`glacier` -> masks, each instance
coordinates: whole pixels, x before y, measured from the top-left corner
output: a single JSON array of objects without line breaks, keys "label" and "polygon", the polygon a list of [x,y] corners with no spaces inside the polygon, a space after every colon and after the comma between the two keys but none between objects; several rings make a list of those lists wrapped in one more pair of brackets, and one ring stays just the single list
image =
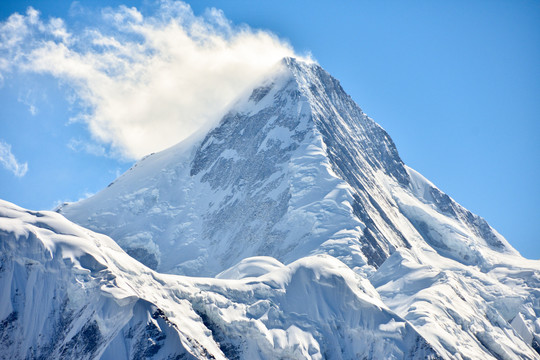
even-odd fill
[{"label": "glacier", "polygon": [[467,210],[402,161],[390,136],[361,110],[333,77],[317,64],[286,57],[256,87],[239,96],[217,126],[167,150],[146,156],[102,191],[85,200],[61,205],[56,212],[33,212],[5,202],[0,203],[2,313],[0,326],[1,356],[19,358],[60,357],[128,359],[143,358],[328,359],[540,359],[540,261],[525,259],[483,219]]}]

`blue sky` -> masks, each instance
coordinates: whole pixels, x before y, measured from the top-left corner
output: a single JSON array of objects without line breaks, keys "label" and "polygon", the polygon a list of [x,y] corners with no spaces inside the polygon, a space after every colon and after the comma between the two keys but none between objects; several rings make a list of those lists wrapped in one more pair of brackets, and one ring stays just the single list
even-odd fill
[{"label": "blue sky", "polygon": [[[244,23],[250,27],[247,43],[264,44],[268,59],[294,49],[301,56],[309,53],[336,78],[364,111],[387,130],[395,142],[405,163],[416,169],[464,206],[483,217],[526,257],[540,258],[536,224],[539,220],[540,132],[540,3],[536,1],[462,1],[444,2],[422,1],[366,1],[344,2],[284,1],[190,1],[195,17],[183,14],[193,21],[201,14],[204,20],[218,24],[212,29],[239,34]],[[41,70],[22,69],[4,39],[0,54],[8,62],[0,65],[0,197],[27,208],[48,209],[63,201],[73,201],[98,191],[131,166],[133,160],[152,147],[137,146],[137,134],[126,133],[126,124],[119,122],[113,127],[100,128],[100,119],[123,115],[107,112],[107,106],[130,99],[129,94],[110,103],[84,92],[91,79],[54,71],[54,62],[42,65]],[[40,24],[49,26],[49,33],[32,34],[23,47],[24,52],[36,44],[32,43],[61,37],[50,17],[61,18],[68,33],[83,37],[91,29],[102,31],[102,35],[113,36],[118,29],[111,25],[111,14],[119,14],[118,5],[134,6],[146,17],[156,13],[157,4],[145,1],[81,1],[77,2],[35,1],[5,1],[0,4],[0,20],[4,26],[13,13],[27,14],[27,7],[32,6],[40,12]],[[106,91],[109,77],[92,84],[94,92]],[[210,118],[216,114],[200,112],[204,104],[189,103],[190,109]],[[138,34],[123,32],[118,39],[136,42]],[[277,44],[252,29],[261,29],[278,37]],[[222,25],[223,16],[204,9],[218,7],[231,24]],[[227,51],[242,52],[248,49],[228,43]],[[139,126],[145,121],[143,114],[161,116],[142,109]],[[73,47],[82,54],[87,50],[82,43]],[[91,60],[104,61],[100,49]],[[246,63],[255,75],[259,69],[253,63]],[[190,132],[178,130],[179,140]],[[207,91],[203,83],[196,91]],[[189,127],[191,123],[186,120],[181,126]]]}]

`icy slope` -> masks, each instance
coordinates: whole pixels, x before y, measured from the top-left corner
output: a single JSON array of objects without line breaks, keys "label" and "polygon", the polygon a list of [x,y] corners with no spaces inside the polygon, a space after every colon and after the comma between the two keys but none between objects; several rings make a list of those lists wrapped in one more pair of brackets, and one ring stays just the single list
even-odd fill
[{"label": "icy slope", "polygon": [[57,213],[28,211],[0,200],[0,359],[46,358],[65,359],[255,359],[345,359],[358,358],[381,359],[437,359],[438,355],[410,324],[389,310],[381,301],[371,284],[334,258],[322,255],[304,258],[287,266],[270,259],[247,259],[228,272],[241,279],[208,279],[158,274],[128,256],[108,237],[94,233],[71,223]]},{"label": "icy slope", "polygon": [[[238,101],[215,129],[193,143],[183,143],[142,160],[103,191],[79,203],[65,205],[59,210],[73,221],[113,237],[126,251],[145,264],[162,272],[192,275],[218,275],[225,279],[251,273],[255,275],[277,266],[275,260],[288,265],[309,255],[324,254],[337,258],[362,278],[369,278],[383,302],[417,329],[441,357],[449,359],[538,358],[540,351],[540,262],[523,259],[486,221],[465,209],[416,172],[403,164],[388,134],[364,114],[333,78],[317,65],[285,59],[260,86]],[[259,259],[243,260],[255,256]]]}]

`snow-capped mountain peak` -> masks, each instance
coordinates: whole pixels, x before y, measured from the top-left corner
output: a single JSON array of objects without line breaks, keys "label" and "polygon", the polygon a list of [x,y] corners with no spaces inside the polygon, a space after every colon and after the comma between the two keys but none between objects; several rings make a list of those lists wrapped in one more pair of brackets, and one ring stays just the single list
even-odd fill
[{"label": "snow-capped mountain peak", "polygon": [[[282,294],[292,315],[302,310],[290,304],[305,301],[303,297],[294,296],[296,290],[314,282],[324,289],[337,287],[369,302],[369,312],[360,304],[350,316],[356,321],[343,336],[353,336],[355,326],[373,322],[372,311],[390,311],[393,315],[376,329],[407,335],[407,355],[400,344],[397,357],[431,356],[435,358],[534,359],[540,355],[540,263],[524,259],[485,220],[465,209],[402,161],[389,135],[360,109],[334,78],[316,64],[288,58],[278,64],[258,85],[235,102],[217,125],[202,136],[143,159],[104,190],[85,200],[64,206],[58,210],[73,222],[110,236],[130,255],[158,272],[195,276],[216,276],[220,279],[198,281],[194,288],[213,289],[228,298],[236,296],[235,284],[257,281]],[[329,332],[309,325],[307,319],[335,319],[333,310],[318,303],[332,295],[319,289],[309,293],[317,304],[304,303],[306,317],[285,323],[281,317],[272,317],[269,305],[249,303],[268,331],[276,324],[287,332],[284,338],[301,343],[305,357],[341,358],[334,351],[324,356],[319,339]],[[233,319],[236,310],[231,307],[204,315],[203,323]],[[242,343],[234,332],[222,325],[214,329],[223,343]],[[252,358],[256,348],[243,344],[239,358]],[[318,273],[327,266],[326,276],[340,281],[328,283]],[[356,349],[343,357],[366,352]],[[369,353],[366,358],[378,358],[377,353]],[[237,298],[237,304],[247,301]]]},{"label": "snow-capped mountain peak", "polygon": [[[452,218],[457,228],[455,242],[467,244],[448,255],[464,262],[485,258],[481,249],[515,253],[512,248],[480,218],[467,211],[403,164],[391,139],[383,129],[364,114],[335,80],[318,65],[285,58],[263,82],[236,104],[213,130],[190,147],[182,144],[142,160],[110,186],[92,198],[62,207],[61,212],[78,223],[111,236],[133,256],[149,266],[160,271],[193,275],[214,275],[249,256],[266,255],[287,263],[312,253],[331,253],[352,267],[373,271],[397,248],[410,248],[412,242],[427,242],[438,250],[448,252],[446,243],[424,227],[423,214],[409,208],[404,199],[410,195],[424,207],[445,219]],[[468,250],[468,244],[473,244],[474,250]]]}]

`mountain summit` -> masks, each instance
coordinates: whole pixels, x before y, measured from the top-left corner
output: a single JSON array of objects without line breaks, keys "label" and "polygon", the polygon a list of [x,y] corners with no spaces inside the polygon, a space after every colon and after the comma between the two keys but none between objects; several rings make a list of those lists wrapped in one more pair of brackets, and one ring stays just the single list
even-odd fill
[{"label": "mountain summit", "polygon": [[335,80],[317,64],[308,64],[288,57],[249,95],[238,101],[216,127],[201,140],[190,146],[180,144],[166,151],[146,157],[104,190],[89,199],[62,207],[61,212],[72,221],[112,237],[136,259],[161,272],[213,276],[249,256],[266,255],[287,263],[313,253],[331,254],[351,267],[372,273],[397,249],[428,245],[444,255],[468,264],[479,264],[491,252],[516,254],[514,249],[482,219],[470,213],[402,163],[391,139],[382,128],[365,115]]},{"label": "mountain summit", "polygon": [[[160,299],[173,295],[189,303],[196,316],[186,310],[197,331],[190,335],[178,330],[173,340],[195,338],[198,345],[183,341],[183,352],[201,358],[213,356],[245,359],[298,358],[539,359],[540,351],[540,261],[525,260],[484,219],[469,212],[402,161],[389,135],[360,109],[334,78],[318,65],[286,57],[254,89],[240,98],[214,128],[200,137],[144,158],[102,191],[83,201],[64,205],[57,211],[73,222],[114,239],[129,255],[157,272],[184,276],[162,275],[140,265],[128,275],[115,274],[126,279],[122,286],[131,289],[139,273],[152,278],[136,296],[150,303],[136,314],[142,318],[159,308],[172,312],[176,305]],[[155,286],[166,288],[160,297],[143,295]],[[209,329],[213,337],[201,340],[201,327]],[[216,277],[207,280],[185,276]],[[186,288],[178,294],[174,289],[179,286]]]}]

